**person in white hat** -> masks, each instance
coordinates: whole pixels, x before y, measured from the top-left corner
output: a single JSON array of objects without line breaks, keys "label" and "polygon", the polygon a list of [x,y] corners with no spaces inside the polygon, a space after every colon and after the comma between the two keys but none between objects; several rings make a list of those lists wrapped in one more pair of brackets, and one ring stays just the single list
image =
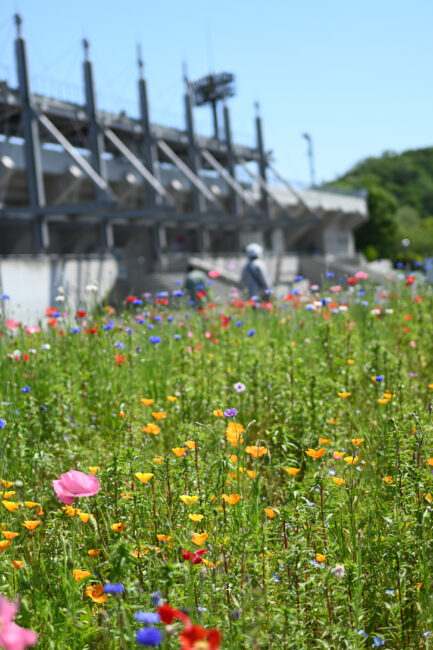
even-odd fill
[{"label": "person in white hat", "polygon": [[246,247],[245,251],[249,260],[244,266],[242,270],[241,281],[245,287],[250,298],[255,296],[260,298],[270,293],[271,287],[267,277],[265,265],[262,260],[263,250],[259,244],[255,243],[251,243]]}]

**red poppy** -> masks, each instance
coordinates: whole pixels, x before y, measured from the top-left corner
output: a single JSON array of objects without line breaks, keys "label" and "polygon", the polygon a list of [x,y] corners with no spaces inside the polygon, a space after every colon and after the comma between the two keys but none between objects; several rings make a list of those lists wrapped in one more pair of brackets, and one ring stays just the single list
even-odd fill
[{"label": "red poppy", "polygon": [[131,303],[139,299],[138,298],[138,297],[136,296],[131,295],[127,296],[126,299],[125,299],[127,303]]},{"label": "red poppy", "polygon": [[93,334],[93,335],[98,333],[98,328],[94,326],[95,327],[87,328],[86,329],[86,333],[89,334]]},{"label": "red poppy", "polygon": [[186,614],[180,611],[173,608],[168,604],[164,604],[158,608],[158,613],[160,617],[162,622],[166,624],[171,624],[176,619],[183,620],[184,624],[189,626],[191,624],[189,619]]},{"label": "red poppy", "polygon": [[351,286],[353,286],[357,284],[357,278],[352,276],[350,276],[349,278],[348,276],[347,283]]},{"label": "red poppy", "polygon": [[408,275],[406,278],[405,282],[405,286],[409,286],[413,284],[416,280],[416,277],[411,275]]},{"label": "red poppy", "polygon": [[221,326],[223,329],[227,329],[230,319],[228,316],[224,315],[220,315],[220,318]]},{"label": "red poppy", "polygon": [[30,357],[28,354],[23,354],[23,360],[25,361],[29,361]]},{"label": "red poppy", "polygon": [[118,354],[116,354],[115,357],[115,361],[117,365],[127,364],[127,359],[126,355]]},{"label": "red poppy", "polygon": [[200,300],[206,297],[206,291],[204,290],[198,290],[196,293],[196,300]]},{"label": "red poppy", "polygon": [[48,323],[49,326],[53,328],[59,327],[58,326],[58,322],[56,318],[49,318]]},{"label": "red poppy", "polygon": [[200,626],[196,625],[192,625],[186,628],[179,634],[179,640],[182,644],[180,650],[195,650],[193,649],[219,650],[221,642],[221,633],[216,629],[207,630]]},{"label": "red poppy", "polygon": [[161,304],[165,306],[168,305],[168,299],[164,298],[157,298],[156,301],[157,304]]},{"label": "red poppy", "polygon": [[204,561],[200,557],[208,551],[205,549],[200,549],[192,553],[183,549],[182,548],[183,561],[188,561],[195,565],[200,564]]},{"label": "red poppy", "polygon": [[46,316],[51,316],[58,311],[56,308],[51,306],[52,307],[47,308],[45,311]]},{"label": "red poppy", "polygon": [[78,318],[82,318],[86,316],[86,311],[77,311],[77,316]]},{"label": "red poppy", "polygon": [[289,301],[293,300],[294,296],[293,294],[289,293],[290,294],[286,294],[283,299],[287,301]]}]

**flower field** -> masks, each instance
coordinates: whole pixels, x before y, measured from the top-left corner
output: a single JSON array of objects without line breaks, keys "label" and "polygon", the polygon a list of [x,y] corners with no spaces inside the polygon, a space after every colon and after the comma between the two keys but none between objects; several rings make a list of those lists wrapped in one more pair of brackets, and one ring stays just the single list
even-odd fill
[{"label": "flower field", "polygon": [[0,648],[16,650],[27,647],[79,649],[154,647],[189,650],[327,648],[429,648],[433,634],[433,429],[433,294],[429,286],[411,276],[376,288],[362,272],[339,285],[298,289],[265,303],[243,302],[234,291],[226,303],[214,303],[203,297],[192,307],[178,288],[167,294],[128,296],[121,309],[94,306],[91,291],[86,309],[68,314],[68,297],[61,293],[42,327],[16,323],[9,315],[14,297],[2,296],[0,388],[0,512]]}]

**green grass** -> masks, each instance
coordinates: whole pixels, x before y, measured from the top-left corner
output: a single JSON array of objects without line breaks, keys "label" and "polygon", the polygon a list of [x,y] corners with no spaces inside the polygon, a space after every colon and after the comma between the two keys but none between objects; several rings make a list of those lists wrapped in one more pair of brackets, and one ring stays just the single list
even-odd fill
[{"label": "green grass", "polygon": [[[133,648],[139,624],[133,617],[138,610],[156,611],[150,594],[159,590],[165,602],[186,611],[194,623],[222,631],[222,648],[361,648],[383,643],[386,648],[428,648],[433,622],[432,578],[433,560],[432,510],[433,478],[427,459],[433,456],[432,418],[433,296],[428,286],[408,287],[396,284],[380,290],[367,287],[365,297],[353,291],[334,294],[326,288],[318,295],[276,299],[271,309],[224,304],[198,311],[178,304],[126,305],[124,313],[109,317],[101,309],[83,319],[98,331],[69,333],[78,319],[65,316],[54,326],[32,335],[3,327],[0,342],[0,417],[8,422],[0,433],[0,477],[15,484],[1,487],[19,507],[12,513],[0,504],[2,530],[20,533],[0,554],[0,592],[10,599],[21,598],[17,624],[38,631],[40,648]],[[91,515],[86,522],[66,512],[56,496],[51,482],[72,468],[87,473],[94,466],[102,489],[93,497],[76,499],[73,506]],[[215,409],[238,408],[235,421],[244,426],[243,440],[236,448],[226,439],[225,430],[232,418],[214,416]],[[121,583],[126,591],[97,604],[85,593],[88,586]],[[176,623],[164,631],[163,648],[180,648],[178,634],[183,625]],[[192,552],[206,547],[205,563],[194,565],[182,560],[182,549]],[[260,458],[253,458],[244,448],[259,445],[267,450]],[[201,547],[190,541],[195,532],[208,534]],[[157,436],[141,430],[151,422],[161,428]],[[327,452],[315,460],[304,452],[322,448]],[[178,458],[171,449],[185,447],[186,441],[195,442]],[[194,505],[184,505],[181,495],[199,496]],[[33,531],[22,526],[26,520],[42,521]],[[90,571],[88,576],[76,582],[73,570]],[[142,484],[135,474],[152,473],[150,481]],[[222,495],[242,495],[233,506]],[[166,412],[166,418],[157,421],[151,412]],[[112,524],[124,524],[123,533],[112,530]],[[150,344],[149,336],[161,336],[161,343]],[[233,388],[238,381],[247,387],[241,393]],[[204,515],[200,521],[191,521],[190,513]],[[90,558],[88,549],[99,549],[101,554]],[[141,398],[155,399],[153,405],[142,404]],[[143,325],[134,319],[147,311]],[[23,561],[24,568],[14,568],[12,561]],[[320,298],[329,297],[332,304],[321,305]],[[284,468],[300,469],[293,477]],[[110,317],[114,328],[103,330]],[[227,328],[221,315],[231,316]],[[30,510],[25,500],[39,504]],[[358,457],[352,465],[343,458]]]}]

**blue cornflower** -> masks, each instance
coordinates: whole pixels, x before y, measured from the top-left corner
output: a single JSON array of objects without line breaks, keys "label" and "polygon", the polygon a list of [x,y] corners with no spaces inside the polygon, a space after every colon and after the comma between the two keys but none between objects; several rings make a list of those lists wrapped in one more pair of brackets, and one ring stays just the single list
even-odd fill
[{"label": "blue cornflower", "polygon": [[159,614],[154,612],[150,612],[138,611],[134,616],[135,618],[138,622],[148,624],[146,625],[156,624],[160,622],[160,618]]},{"label": "blue cornflower", "polygon": [[181,285],[182,283],[182,281],[178,279],[174,281],[174,284],[177,285]]},{"label": "blue cornflower", "polygon": [[374,378],[376,382],[383,382],[384,380],[384,376],[378,375],[379,376],[375,376]]},{"label": "blue cornflower", "polygon": [[358,634],[362,636],[366,637],[368,636],[367,632],[364,632],[366,631],[362,629],[358,631]]},{"label": "blue cornflower", "polygon": [[25,393],[29,393],[31,390],[30,385],[29,387],[28,385],[21,388],[21,392]]},{"label": "blue cornflower", "polygon": [[358,295],[360,296],[364,296],[365,294],[365,290],[362,289],[358,291]]},{"label": "blue cornflower", "polygon": [[229,408],[224,411],[224,416],[227,417],[234,417],[238,414],[238,410],[237,409],[233,407],[234,408]]},{"label": "blue cornflower", "polygon": [[78,327],[74,327],[70,329],[70,334],[75,334],[80,333],[80,328]]},{"label": "blue cornflower", "polygon": [[147,325],[148,329],[153,330],[155,328],[154,324],[150,323]]},{"label": "blue cornflower", "polygon": [[47,411],[47,407],[43,405],[42,405],[39,408],[41,409],[39,410],[43,412]]},{"label": "blue cornflower", "polygon": [[173,322],[174,319],[172,318],[174,317],[168,316],[166,319],[167,322]]},{"label": "blue cornflower", "polygon": [[165,298],[169,295],[167,291],[164,291],[156,293],[156,297],[159,298]]},{"label": "blue cornflower", "polygon": [[125,590],[123,585],[119,583],[115,583],[113,584],[105,584],[104,587],[104,591],[105,593],[114,594],[119,594],[124,593]]},{"label": "blue cornflower", "polygon": [[142,300],[137,298],[137,299],[132,302],[133,305],[138,306],[142,305],[143,303],[143,301]]},{"label": "blue cornflower", "polygon": [[314,311],[314,305],[309,304],[305,306],[306,310],[310,311]]},{"label": "blue cornflower", "polygon": [[395,594],[395,590],[394,590],[389,589],[384,592],[388,595],[393,595]]},{"label": "blue cornflower", "polygon": [[133,330],[131,328],[127,327],[125,330],[128,335],[132,335],[133,334]]},{"label": "blue cornflower", "polygon": [[1,300],[9,300],[10,298],[10,296],[6,294],[2,294],[1,296]]},{"label": "blue cornflower", "polygon": [[334,277],[334,273],[332,272],[327,272],[326,275],[327,278],[331,278]]},{"label": "blue cornflower", "polygon": [[376,648],[384,645],[386,643],[386,639],[383,637],[379,635],[373,638],[373,642]]},{"label": "blue cornflower", "polygon": [[304,278],[303,277],[302,275],[298,275],[296,276],[295,277],[295,281],[300,281]]},{"label": "blue cornflower", "polygon": [[149,341],[153,344],[157,344],[161,343],[161,337],[157,336],[150,336]]},{"label": "blue cornflower", "polygon": [[106,325],[103,326],[103,330],[109,330],[114,329],[114,326],[113,321],[109,321]]},{"label": "blue cornflower", "polygon": [[272,578],[275,583],[281,582],[280,581],[281,577],[280,574],[276,573],[274,573],[273,575],[272,573]]},{"label": "blue cornflower", "polygon": [[159,629],[152,627],[149,627],[138,630],[136,634],[136,641],[140,644],[154,647],[159,645],[163,639],[163,635]]},{"label": "blue cornflower", "polygon": [[56,318],[60,317],[61,315],[61,313],[57,311],[56,311],[51,314],[51,317]]},{"label": "blue cornflower", "polygon": [[397,268],[402,268],[404,267],[404,263],[402,262],[398,262],[396,265]]},{"label": "blue cornflower", "polygon": [[162,317],[157,315],[157,316],[154,317],[154,321],[156,322],[160,322],[162,321]]},{"label": "blue cornflower", "polygon": [[363,301],[360,303],[364,306],[368,306],[369,302],[368,304],[368,301]]},{"label": "blue cornflower", "polygon": [[120,350],[124,350],[125,346],[124,345],[121,341],[115,341],[114,346],[115,348]]},{"label": "blue cornflower", "polygon": [[7,423],[7,421],[1,418],[0,419],[0,429],[6,428],[5,427]]},{"label": "blue cornflower", "polygon": [[137,316],[136,318],[136,322],[139,324],[144,324],[145,322],[145,318],[142,316]]},{"label": "blue cornflower", "polygon": [[215,283],[211,280],[207,280],[206,283],[207,286],[213,286],[214,284]]},{"label": "blue cornflower", "polygon": [[179,334],[174,334],[174,339],[177,340],[181,339],[181,335]]},{"label": "blue cornflower", "polygon": [[182,297],[184,296],[184,292],[180,290],[176,290],[172,292],[172,295],[176,297]]},{"label": "blue cornflower", "polygon": [[161,606],[163,603],[162,594],[160,591],[156,591],[151,594],[151,596],[152,600],[155,607]]},{"label": "blue cornflower", "polygon": [[252,330],[249,330],[247,334],[249,337],[253,336],[256,332],[256,330],[254,329],[250,329]]},{"label": "blue cornflower", "polygon": [[206,612],[209,610],[205,607],[199,606],[197,606],[197,611],[202,612]]}]

